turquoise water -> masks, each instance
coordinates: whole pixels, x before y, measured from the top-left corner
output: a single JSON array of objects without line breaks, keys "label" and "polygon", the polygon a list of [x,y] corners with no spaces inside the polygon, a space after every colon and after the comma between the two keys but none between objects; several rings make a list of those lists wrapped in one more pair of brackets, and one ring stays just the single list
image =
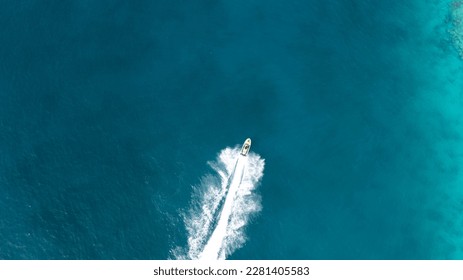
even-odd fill
[{"label": "turquoise water", "polygon": [[56,4],[31,1],[3,4],[0,13],[0,212],[0,259],[171,259],[173,249],[188,247],[185,214],[194,202],[193,191],[205,174],[215,174],[208,165],[224,148],[239,145],[249,136],[253,141],[252,151],[265,159],[264,175],[256,191],[262,207],[245,226],[246,243],[230,255],[230,259],[463,259],[463,167],[463,62],[449,30],[455,30],[451,1],[237,1],[201,1],[139,1],[132,3],[121,1],[62,1]]}]

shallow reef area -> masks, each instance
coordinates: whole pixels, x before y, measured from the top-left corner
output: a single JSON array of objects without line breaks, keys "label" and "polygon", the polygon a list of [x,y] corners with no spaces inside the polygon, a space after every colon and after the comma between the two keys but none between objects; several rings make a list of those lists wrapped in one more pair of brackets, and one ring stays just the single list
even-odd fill
[{"label": "shallow reef area", "polygon": [[459,56],[463,59],[463,1],[459,0],[460,1],[456,1],[452,2],[451,7],[451,12],[450,10],[451,15],[452,25],[451,29],[449,31],[452,37],[452,40],[458,52]]}]

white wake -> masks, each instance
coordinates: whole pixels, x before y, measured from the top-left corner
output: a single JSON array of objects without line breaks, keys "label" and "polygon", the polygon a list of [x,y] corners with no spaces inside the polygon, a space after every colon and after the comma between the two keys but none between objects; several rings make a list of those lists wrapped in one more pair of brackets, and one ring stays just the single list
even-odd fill
[{"label": "white wake", "polygon": [[254,192],[263,175],[264,161],[260,156],[252,152],[246,156],[241,156],[239,148],[226,148],[220,152],[216,161],[207,163],[215,170],[216,174],[207,175],[203,177],[199,186],[193,187],[192,203],[190,209],[184,215],[184,220],[188,235],[188,247],[184,249],[177,248],[172,252],[177,259],[225,259],[237,249],[243,246],[246,240],[244,228],[248,223],[251,216],[261,210],[260,196]]}]

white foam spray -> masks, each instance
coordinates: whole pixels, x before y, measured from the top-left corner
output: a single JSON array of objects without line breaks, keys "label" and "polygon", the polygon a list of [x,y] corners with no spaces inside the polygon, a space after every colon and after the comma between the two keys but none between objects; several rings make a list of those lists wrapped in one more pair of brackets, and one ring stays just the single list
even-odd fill
[{"label": "white foam spray", "polygon": [[219,153],[217,160],[208,163],[217,174],[203,176],[200,186],[193,186],[192,203],[190,209],[184,215],[184,220],[188,235],[188,249],[175,248],[172,253],[176,259],[210,259],[214,260],[225,259],[237,249],[243,246],[246,241],[244,229],[252,216],[261,210],[260,196],[254,192],[263,175],[264,161],[260,156],[252,152],[246,156],[241,156],[239,148],[226,148]]}]

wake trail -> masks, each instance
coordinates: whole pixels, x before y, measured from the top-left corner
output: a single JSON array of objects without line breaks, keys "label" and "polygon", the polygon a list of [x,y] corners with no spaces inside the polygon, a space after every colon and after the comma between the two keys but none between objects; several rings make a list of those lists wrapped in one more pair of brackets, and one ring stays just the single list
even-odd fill
[{"label": "wake trail", "polygon": [[209,174],[202,177],[200,185],[193,186],[193,190],[190,208],[182,214],[187,232],[188,245],[185,249],[179,246],[172,249],[171,253],[174,259],[207,259],[211,260],[224,259],[245,244],[247,238],[244,231],[245,227],[249,222],[251,217],[261,210],[261,198],[255,191],[263,175],[264,161],[258,154],[251,152],[246,156],[241,156],[239,148],[225,148],[219,153],[217,160],[208,162],[216,174]]},{"label": "wake trail", "polygon": [[239,155],[235,168],[230,179],[231,181],[228,192],[226,196],[222,211],[217,225],[205,247],[202,253],[200,254],[199,259],[214,260],[220,259],[224,255],[222,251],[222,244],[227,234],[227,228],[229,221],[233,208],[233,204],[235,197],[237,191],[241,184],[244,171],[245,165],[247,161],[247,157]]}]

